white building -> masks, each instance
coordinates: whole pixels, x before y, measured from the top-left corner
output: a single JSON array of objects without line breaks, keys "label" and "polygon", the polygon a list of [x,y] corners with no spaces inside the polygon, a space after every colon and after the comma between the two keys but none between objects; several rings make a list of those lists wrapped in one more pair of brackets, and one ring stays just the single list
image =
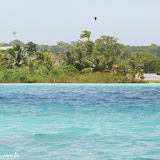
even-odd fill
[{"label": "white building", "polygon": [[0,50],[5,50],[12,49],[14,47],[12,46],[7,46],[5,47],[0,47]]},{"label": "white building", "polygon": [[[158,75],[154,73],[145,73],[144,75],[143,73],[144,79],[145,80],[160,80],[160,75]],[[140,79],[138,76],[138,74],[136,74],[135,77],[135,79]]]}]

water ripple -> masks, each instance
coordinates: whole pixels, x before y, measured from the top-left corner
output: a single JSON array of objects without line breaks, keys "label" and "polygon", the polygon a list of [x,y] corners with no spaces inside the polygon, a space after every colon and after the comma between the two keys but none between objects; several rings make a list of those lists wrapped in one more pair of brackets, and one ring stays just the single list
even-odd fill
[{"label": "water ripple", "polygon": [[126,160],[131,159],[160,159],[160,140],[159,136],[160,128],[160,85],[148,84],[114,84],[102,84],[97,85],[91,84],[67,84],[54,85],[50,84],[28,84],[20,85],[16,84],[12,85],[11,84],[7,85],[0,84],[0,154],[11,154],[16,152],[20,155],[20,159],[25,160],[29,159],[33,160],[37,159],[42,160],[49,160],[53,159],[60,160],[64,159],[75,160],[79,160],[122,159]]}]

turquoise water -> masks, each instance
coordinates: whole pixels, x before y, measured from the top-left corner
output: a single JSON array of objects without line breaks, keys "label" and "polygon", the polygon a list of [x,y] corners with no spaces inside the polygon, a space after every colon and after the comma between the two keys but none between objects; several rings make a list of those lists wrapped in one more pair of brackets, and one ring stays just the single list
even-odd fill
[{"label": "turquoise water", "polygon": [[103,160],[108,159],[125,160],[132,159],[136,160],[151,159],[160,159],[160,84],[81,84],[0,84],[0,155],[9,155],[17,152],[19,159],[26,160]]}]

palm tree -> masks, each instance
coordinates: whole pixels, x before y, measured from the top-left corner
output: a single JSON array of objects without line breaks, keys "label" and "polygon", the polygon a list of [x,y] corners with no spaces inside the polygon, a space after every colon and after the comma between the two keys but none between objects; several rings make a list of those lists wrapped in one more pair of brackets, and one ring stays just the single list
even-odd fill
[{"label": "palm tree", "polygon": [[64,60],[65,61],[67,65],[73,65],[73,64],[75,60],[74,55],[73,57],[73,52],[72,54],[69,50],[65,55]]},{"label": "palm tree", "polygon": [[21,47],[19,46],[21,45],[15,45],[12,50],[11,48],[8,52],[8,58],[13,61],[13,65],[15,65],[19,67],[20,66],[24,64],[28,64],[27,63],[29,59],[28,58],[30,57],[30,53],[27,53],[25,49]]},{"label": "palm tree", "polygon": [[81,40],[83,38],[87,38],[89,42],[89,40],[91,35],[91,32],[86,30],[83,30],[81,35],[80,36]]}]

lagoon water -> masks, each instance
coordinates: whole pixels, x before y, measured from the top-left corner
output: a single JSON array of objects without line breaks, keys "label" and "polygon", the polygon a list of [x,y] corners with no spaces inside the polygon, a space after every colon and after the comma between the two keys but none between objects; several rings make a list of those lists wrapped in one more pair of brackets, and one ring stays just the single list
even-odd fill
[{"label": "lagoon water", "polygon": [[0,148],[1,160],[3,155],[10,155],[16,152],[20,157],[16,159],[29,160],[104,160],[109,159],[126,160],[131,159],[135,160],[152,159],[160,159],[160,84],[76,84],[0,84]]}]

